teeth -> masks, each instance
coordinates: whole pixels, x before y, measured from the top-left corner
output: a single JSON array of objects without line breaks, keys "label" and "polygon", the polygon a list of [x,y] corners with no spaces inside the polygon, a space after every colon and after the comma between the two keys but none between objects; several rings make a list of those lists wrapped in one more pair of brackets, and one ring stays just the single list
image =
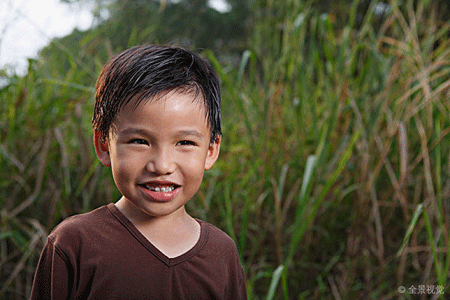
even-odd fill
[{"label": "teeth", "polygon": [[167,193],[172,191],[176,188],[173,186],[165,186],[161,187],[149,186],[147,185],[146,187],[150,190],[157,192],[160,192]]}]

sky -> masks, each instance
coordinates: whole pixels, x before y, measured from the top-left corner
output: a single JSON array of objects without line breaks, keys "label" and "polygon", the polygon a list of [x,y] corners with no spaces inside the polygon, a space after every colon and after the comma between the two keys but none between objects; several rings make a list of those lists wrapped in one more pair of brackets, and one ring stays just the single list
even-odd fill
[{"label": "sky", "polygon": [[27,58],[35,57],[40,49],[49,43],[50,40],[55,37],[61,37],[71,33],[76,27],[82,30],[88,29],[92,24],[93,19],[89,7],[77,5],[71,5],[63,4],[58,0],[0,0],[0,69],[8,65],[14,68],[18,74],[25,72],[28,64]]},{"label": "sky", "polygon": [[[93,18],[91,13],[91,9],[87,4],[91,1],[79,1],[83,4],[64,4],[57,0],[0,0],[0,70],[5,68],[13,71],[22,76],[26,72],[28,65],[27,59],[36,57],[39,50],[49,43],[50,40],[55,37],[61,37],[70,34],[75,27],[81,30],[86,30],[93,24]],[[222,0],[210,0],[210,5],[219,11],[223,11],[227,9],[227,4]]]}]

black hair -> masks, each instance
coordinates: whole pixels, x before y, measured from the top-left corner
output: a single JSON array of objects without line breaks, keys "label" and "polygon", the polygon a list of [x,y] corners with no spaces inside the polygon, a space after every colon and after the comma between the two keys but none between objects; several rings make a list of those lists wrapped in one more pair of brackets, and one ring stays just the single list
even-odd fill
[{"label": "black hair", "polygon": [[137,107],[143,100],[159,99],[172,91],[187,93],[194,93],[195,98],[201,97],[205,105],[207,122],[211,130],[211,143],[215,143],[221,134],[221,100],[219,79],[211,65],[192,51],[180,47],[153,45],[143,45],[128,49],[116,55],[103,67],[96,84],[95,104],[92,122],[93,128],[99,132],[101,139],[106,139],[114,123],[115,118],[120,110],[132,100]]}]

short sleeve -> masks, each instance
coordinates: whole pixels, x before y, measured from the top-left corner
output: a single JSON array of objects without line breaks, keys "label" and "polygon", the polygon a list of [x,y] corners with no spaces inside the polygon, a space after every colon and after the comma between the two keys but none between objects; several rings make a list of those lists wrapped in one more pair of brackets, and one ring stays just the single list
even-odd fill
[{"label": "short sleeve", "polygon": [[70,299],[71,295],[70,288],[73,277],[73,273],[70,272],[70,266],[56,248],[50,239],[47,239],[47,242],[41,254],[40,259],[35,274],[30,299]]},{"label": "short sleeve", "polygon": [[230,280],[230,284],[228,288],[227,294],[230,295],[230,299],[243,300],[247,300],[247,294],[246,289],[244,272],[239,258],[237,250],[235,244],[234,247],[232,262],[232,267],[233,271]]}]

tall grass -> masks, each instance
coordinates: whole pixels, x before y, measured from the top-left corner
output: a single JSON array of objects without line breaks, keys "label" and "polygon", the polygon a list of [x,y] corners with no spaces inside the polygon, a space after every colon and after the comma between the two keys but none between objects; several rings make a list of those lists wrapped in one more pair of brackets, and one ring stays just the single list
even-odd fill
[{"label": "tall grass", "polygon": [[[334,13],[319,13],[312,4],[291,0],[282,2],[255,0],[254,34],[237,67],[223,66],[209,50],[204,52],[218,70],[223,86],[223,141],[221,156],[214,168],[206,173],[202,189],[188,205],[189,212],[226,230],[237,243],[246,274],[249,299],[408,299],[416,296],[398,292],[398,287],[442,286],[446,294],[422,296],[444,298],[449,293],[450,245],[449,239],[450,181],[450,101],[450,23],[438,22],[439,7],[431,1],[406,1],[400,6],[393,0],[383,16],[375,14],[377,2],[373,0],[363,15],[358,7],[362,2],[354,1],[348,12],[344,26],[334,23]],[[49,231],[61,220],[69,215],[88,210],[119,198],[108,170],[101,167],[94,156],[89,122],[93,94],[92,87],[101,63],[93,70],[80,66],[88,55],[82,52],[75,55],[60,50],[60,55],[71,62],[71,71],[63,76],[42,69],[39,62],[30,61],[29,73],[24,77],[9,77],[10,83],[1,89],[0,150],[1,175],[0,298],[23,298],[28,295],[37,258]],[[85,38],[83,42],[87,50],[94,41]],[[92,86],[82,85],[86,78],[92,78]],[[110,51],[105,42],[104,53]]]}]

